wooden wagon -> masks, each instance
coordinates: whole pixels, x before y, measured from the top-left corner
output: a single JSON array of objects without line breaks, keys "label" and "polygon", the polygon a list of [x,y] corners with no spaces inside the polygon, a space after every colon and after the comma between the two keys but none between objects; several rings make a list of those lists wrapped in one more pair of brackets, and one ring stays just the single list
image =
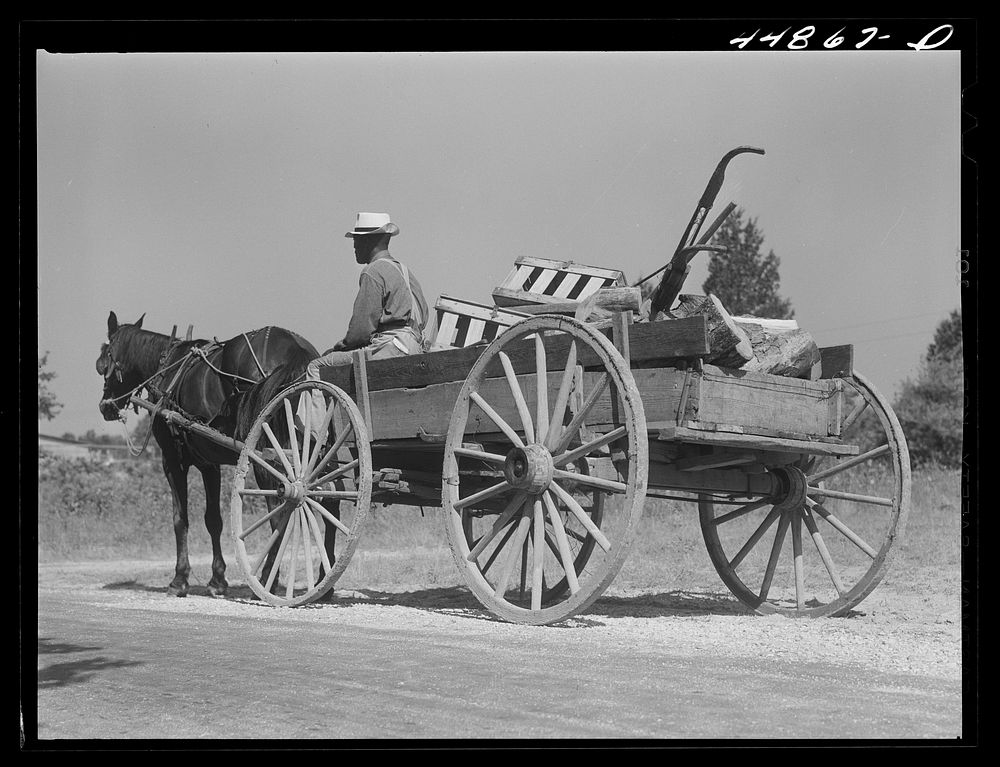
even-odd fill
[{"label": "wooden wagon", "polygon": [[[621,311],[601,326],[553,312],[513,319],[491,341],[404,358],[372,361],[357,353],[354,365],[330,369],[322,382],[297,382],[269,403],[242,444],[231,502],[231,531],[250,588],[271,604],[293,606],[315,601],[332,588],[358,546],[374,503],[443,507],[446,538],[465,583],[487,610],[505,620],[536,625],[561,621],[588,607],[611,584],[637,537],[658,520],[642,517],[647,498],[668,498],[697,512],[709,556],[726,586],[756,611],[803,616],[843,615],[880,583],[909,507],[910,471],[905,439],[888,403],[852,366],[851,346],[823,349],[821,375],[813,381],[716,367],[702,362],[710,351],[704,317],[633,323],[631,312]],[[318,425],[296,419],[301,397],[323,397],[326,418]],[[335,557],[323,541],[326,522],[337,527]]]}]

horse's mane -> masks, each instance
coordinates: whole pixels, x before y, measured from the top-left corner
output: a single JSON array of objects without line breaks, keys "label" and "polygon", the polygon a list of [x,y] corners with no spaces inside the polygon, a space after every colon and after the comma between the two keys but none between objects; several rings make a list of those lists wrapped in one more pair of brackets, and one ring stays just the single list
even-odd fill
[{"label": "horse's mane", "polygon": [[[133,325],[121,325],[115,334],[114,339],[121,338],[122,350],[127,350],[130,363],[139,370],[155,371],[159,367],[160,357],[164,350],[163,342],[169,338],[162,334],[140,328]],[[117,356],[121,358],[121,351]]]}]

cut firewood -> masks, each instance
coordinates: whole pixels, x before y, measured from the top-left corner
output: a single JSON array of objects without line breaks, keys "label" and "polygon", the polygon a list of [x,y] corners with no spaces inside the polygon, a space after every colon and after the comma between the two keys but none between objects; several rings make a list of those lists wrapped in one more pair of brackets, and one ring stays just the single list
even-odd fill
[{"label": "cut firewood", "polygon": [[[799,329],[783,329],[761,323],[754,318],[755,322],[737,321],[737,325],[746,332],[753,347],[754,358],[743,365],[741,369],[797,378],[818,378],[821,356],[818,346],[809,332]],[[784,323],[795,321],[776,321]]]},{"label": "cut firewood", "polygon": [[710,353],[704,361],[724,367],[741,367],[746,363],[754,359],[754,351],[751,341],[744,330],[738,326],[717,297],[713,295],[706,296],[686,294],[679,296],[679,305],[670,312],[673,317],[680,318],[701,315],[705,316],[708,328]]}]

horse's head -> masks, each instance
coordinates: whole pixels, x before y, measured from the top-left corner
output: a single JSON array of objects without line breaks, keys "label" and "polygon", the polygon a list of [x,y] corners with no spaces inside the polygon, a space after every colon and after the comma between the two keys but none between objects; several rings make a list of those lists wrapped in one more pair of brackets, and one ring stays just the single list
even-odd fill
[{"label": "horse's head", "polygon": [[134,336],[134,331],[141,328],[144,315],[133,325],[119,325],[116,314],[113,310],[108,317],[108,341],[102,344],[100,354],[96,362],[96,370],[104,379],[104,388],[99,408],[102,415],[106,421],[116,420],[119,416],[121,409],[128,404],[128,396],[142,381],[140,373],[130,359],[129,351],[130,341]]}]

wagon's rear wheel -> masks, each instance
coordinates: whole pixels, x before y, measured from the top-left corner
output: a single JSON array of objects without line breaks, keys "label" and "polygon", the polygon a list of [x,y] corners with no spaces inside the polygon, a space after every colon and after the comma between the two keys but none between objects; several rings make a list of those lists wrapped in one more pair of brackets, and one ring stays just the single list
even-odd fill
[{"label": "wagon's rear wheel", "polygon": [[457,400],[445,446],[443,488],[446,532],[452,552],[469,588],[485,607],[501,618],[517,623],[546,624],[560,621],[586,608],[605,590],[620,569],[640,519],[646,488],[648,444],[642,402],[627,364],[606,336],[582,323],[565,317],[537,316],[509,328],[486,349],[470,371]]},{"label": "wagon's rear wheel", "polygon": [[[349,563],[370,510],[372,483],[370,444],[367,430],[357,406],[341,389],[323,382],[304,381],[289,387],[271,401],[259,415],[247,437],[236,467],[231,502],[231,527],[236,553],[249,586],[261,599],[278,606],[296,606],[314,601],[330,590]],[[247,482],[250,468],[256,481]]]},{"label": "wagon's rear wheel", "polygon": [[860,454],[852,457],[812,457],[789,466],[771,468],[778,494],[770,498],[751,499],[741,506],[718,507],[704,495],[699,503],[701,525],[710,556],[723,581],[739,599],[758,612],[817,617],[843,615],[873,591],[886,572],[894,545],[902,534],[910,502],[910,466],[905,437],[888,403],[865,378],[857,374],[844,380],[846,411],[841,434],[844,443],[860,445]]}]

